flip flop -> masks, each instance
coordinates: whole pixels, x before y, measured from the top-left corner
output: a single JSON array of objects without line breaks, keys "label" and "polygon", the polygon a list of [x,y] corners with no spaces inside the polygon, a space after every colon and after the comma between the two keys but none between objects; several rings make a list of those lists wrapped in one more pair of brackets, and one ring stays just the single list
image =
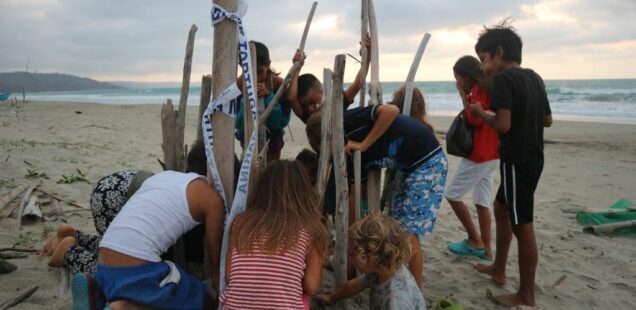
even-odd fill
[{"label": "flip flop", "polygon": [[460,256],[473,256],[481,258],[485,258],[485,249],[481,248],[474,248],[468,245],[467,240],[464,240],[460,242],[448,242],[448,249],[452,254]]},{"label": "flip flop", "polygon": [[434,310],[464,310],[463,306],[459,304],[451,304],[449,301],[445,300],[441,299],[443,300],[439,300],[437,304],[435,305]]}]

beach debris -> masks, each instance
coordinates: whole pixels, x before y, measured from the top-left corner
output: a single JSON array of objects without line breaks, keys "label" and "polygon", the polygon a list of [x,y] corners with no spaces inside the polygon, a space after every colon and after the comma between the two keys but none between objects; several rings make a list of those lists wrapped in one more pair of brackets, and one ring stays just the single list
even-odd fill
[{"label": "beach debris", "polygon": [[[56,193],[46,190],[45,189],[41,187],[37,187],[37,189],[36,190],[47,195],[52,198],[56,200],[64,202],[71,206],[77,207],[81,209],[90,210],[90,208],[77,202],[77,201],[65,198],[62,196]],[[62,211],[60,207],[58,213]]]},{"label": "beach debris", "polygon": [[29,166],[33,166],[31,163],[25,160],[22,161]]},{"label": "beach debris", "polygon": [[21,226],[21,223],[22,215],[26,205],[28,204],[31,198],[31,195],[33,191],[40,183],[39,181],[35,183],[32,183],[24,193],[23,197],[21,201],[18,209],[17,226],[17,230],[19,230]]},{"label": "beach debris", "polygon": [[39,286],[34,286],[25,290],[20,294],[14,298],[5,302],[1,304],[0,305],[0,310],[5,310],[15,306],[19,304],[25,300],[29,297],[39,289]]},{"label": "beach debris", "polygon": [[90,184],[90,181],[86,179],[85,175],[81,170],[77,169],[76,168],[77,175],[73,174],[66,176],[68,175],[62,175],[62,177],[58,180],[57,181],[58,184],[69,184],[77,182],[84,182]]},{"label": "beach debris", "polygon": [[589,233],[597,235],[607,235],[612,234],[615,230],[627,228],[636,228],[636,220],[627,221],[614,223],[595,225],[591,225],[582,228],[584,233]]},{"label": "beach debris", "polygon": [[556,287],[560,285],[567,279],[567,275],[563,274],[550,288],[550,290],[554,290]]},{"label": "beach debris", "polygon": [[28,169],[27,168],[27,173],[24,177],[27,179],[36,179],[40,178],[49,179],[48,175],[45,173],[40,173],[34,170]]},{"label": "beach debris", "polygon": [[12,272],[16,270],[18,268],[15,265],[7,261],[4,258],[0,258],[0,274],[4,274]]},{"label": "beach debris", "polygon": [[40,251],[38,250],[27,248],[8,247],[2,247],[4,248],[0,248],[0,252],[4,252],[9,251],[17,252],[32,253],[36,253]]},{"label": "beach debris", "polygon": [[19,196],[26,190],[30,188],[36,183],[33,181],[31,182],[24,183],[17,186],[12,190],[1,198],[0,199],[0,208],[2,208],[2,211],[0,211],[0,219],[6,218],[6,217],[10,216],[18,205],[10,205],[5,208],[9,203]]},{"label": "beach debris", "polygon": [[0,252],[0,259],[19,259],[28,257],[28,254],[26,253],[4,253]]},{"label": "beach debris", "polygon": [[84,112],[80,111],[75,111],[76,114],[81,114]]},{"label": "beach debris", "polygon": [[42,218],[43,215],[41,210],[39,206],[39,198],[37,194],[32,194],[30,197],[28,202],[24,208],[24,209],[21,215],[22,217],[29,216],[33,216],[35,217]]}]

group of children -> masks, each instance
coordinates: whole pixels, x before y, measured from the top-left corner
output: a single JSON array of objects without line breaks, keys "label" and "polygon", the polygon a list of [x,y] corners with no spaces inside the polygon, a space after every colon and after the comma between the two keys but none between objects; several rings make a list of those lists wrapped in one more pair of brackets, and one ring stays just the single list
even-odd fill
[{"label": "group of children", "polygon": [[[316,164],[321,138],[320,103],[322,99],[322,85],[314,75],[293,76],[290,87],[267,123],[270,164],[260,176],[246,209],[231,225],[225,272],[226,289],[218,295],[220,251],[225,212],[221,198],[205,180],[205,155],[191,163],[204,169],[195,173],[163,172],[151,175],[134,171],[115,174],[98,182],[91,200],[97,229],[101,237],[89,237],[69,226],[63,226],[44,248],[51,266],[67,266],[74,272],[91,273],[113,309],[134,308],[161,308],[202,309],[216,298],[227,309],[257,309],[264,308],[309,309],[309,297],[319,293],[323,265],[327,265],[332,241],[324,223],[323,200],[314,188]],[[521,68],[521,40],[511,27],[500,25],[482,32],[475,47],[479,60],[470,56],[460,57],[453,69],[467,120],[474,128],[474,146],[469,158],[462,158],[452,181],[446,187],[447,159],[427,119],[423,94],[415,88],[410,116],[401,115],[405,87],[399,89],[390,103],[349,109],[366,73],[361,70],[354,81],[343,93],[345,152],[361,151],[363,179],[370,170],[389,168],[395,173],[395,186],[387,201],[386,215],[374,212],[349,227],[349,262],[363,274],[329,294],[317,295],[322,301],[333,302],[370,288],[370,307],[376,309],[427,309],[422,293],[423,255],[419,238],[432,233],[442,200],[446,198],[468,233],[466,241],[448,243],[450,253],[492,259],[493,252],[490,246],[490,205],[496,166],[500,168],[501,182],[494,203],[497,239],[493,265],[475,265],[478,271],[489,275],[499,284],[505,283],[505,269],[512,233],[518,238],[521,285],[517,293],[498,297],[501,302],[510,305],[534,305],[534,275],[538,257],[533,225],[533,196],[543,165],[543,127],[551,124],[550,109],[542,79],[531,70]],[[209,286],[161,256],[181,236],[199,224],[203,224],[212,280]],[[308,141],[315,153],[305,150],[294,160],[278,160],[283,144],[283,129],[289,122],[291,111],[305,123]],[[270,66],[269,53],[264,45],[257,43],[258,94],[268,104],[282,81]],[[473,188],[480,228],[478,232],[461,197]],[[242,120],[237,120],[237,138],[242,139]],[[304,62],[304,56],[297,53],[293,60]]]}]

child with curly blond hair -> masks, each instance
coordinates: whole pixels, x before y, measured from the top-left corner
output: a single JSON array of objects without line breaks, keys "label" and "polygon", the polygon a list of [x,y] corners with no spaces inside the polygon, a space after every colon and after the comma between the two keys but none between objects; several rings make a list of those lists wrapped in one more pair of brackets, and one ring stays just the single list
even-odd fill
[{"label": "child with curly blond hair", "polygon": [[399,222],[381,213],[377,212],[369,215],[353,224],[349,229],[349,245],[348,249],[349,259],[352,263],[363,275],[349,281],[337,289],[334,293],[327,295],[321,295],[317,297],[328,303],[334,302],[354,295],[361,292],[366,288],[370,288],[370,296],[369,301],[370,309],[427,309],[424,298],[412,275],[405,265],[411,256],[411,250],[408,241],[405,237]]}]

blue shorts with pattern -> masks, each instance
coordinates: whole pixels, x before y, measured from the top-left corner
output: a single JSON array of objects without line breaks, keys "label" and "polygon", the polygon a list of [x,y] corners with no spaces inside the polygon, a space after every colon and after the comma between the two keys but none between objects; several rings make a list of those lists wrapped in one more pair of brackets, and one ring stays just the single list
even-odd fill
[{"label": "blue shorts with pattern", "polygon": [[448,163],[444,152],[440,151],[411,172],[404,171],[404,168],[398,168],[397,181],[397,185],[391,199],[391,205],[389,211],[390,216],[400,221],[401,226],[407,234],[422,235],[432,234],[433,229],[440,206],[443,199],[444,190],[448,167]]}]

